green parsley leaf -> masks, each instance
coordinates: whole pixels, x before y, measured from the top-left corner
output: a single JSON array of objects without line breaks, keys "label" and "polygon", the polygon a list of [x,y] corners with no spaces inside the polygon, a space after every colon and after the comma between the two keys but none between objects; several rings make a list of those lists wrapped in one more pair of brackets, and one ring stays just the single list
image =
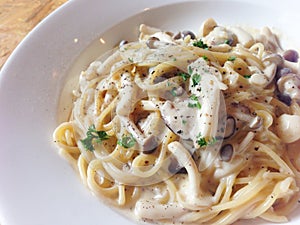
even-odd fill
[{"label": "green parsley leaf", "polygon": [[231,56],[226,60],[230,61],[234,61],[236,58],[236,56]]},{"label": "green parsley leaf", "polygon": [[201,105],[198,101],[194,103],[188,103],[188,107],[191,108],[196,108],[201,109],[202,106]]},{"label": "green parsley leaf", "polygon": [[82,140],[80,140],[86,150],[93,151],[95,150],[93,145],[92,140],[94,138],[88,137]]},{"label": "green parsley leaf", "polygon": [[200,147],[207,146],[208,143],[207,142],[205,138],[204,137],[200,137],[197,141],[197,143]]},{"label": "green parsley leaf", "polygon": [[134,62],[132,58],[128,58],[128,61],[132,63]]},{"label": "green parsley leaf", "polygon": [[198,85],[201,79],[201,76],[199,74],[195,74],[192,76],[192,80],[193,86],[194,86]]},{"label": "green parsley leaf", "polygon": [[244,75],[244,78],[248,79],[251,78],[251,75]]},{"label": "green parsley leaf", "polygon": [[192,67],[190,65],[188,68],[188,74],[191,75],[192,75],[193,71]]},{"label": "green parsley leaf", "polygon": [[189,101],[188,106],[188,107],[192,108],[196,108],[201,109],[202,106],[201,105],[198,100],[198,97],[197,96],[193,94],[193,96],[192,94],[189,98],[195,102],[190,103]]},{"label": "green parsley leaf", "polygon": [[204,137],[203,138],[200,132],[197,136],[198,140],[197,138],[197,141],[196,141],[199,146],[202,147],[215,144],[217,142],[217,138],[216,137],[212,137],[212,138],[208,140]]},{"label": "green parsley leaf", "polygon": [[132,135],[131,133],[129,136],[124,136],[119,140],[117,141],[117,145],[118,144],[123,147],[126,148],[130,148],[134,146],[136,142],[136,141]]},{"label": "green parsley leaf", "polygon": [[208,45],[203,42],[202,39],[199,40],[193,43],[193,46],[205,49],[208,49]]},{"label": "green parsley leaf", "polygon": [[194,94],[189,97],[191,100],[198,101],[198,97]]},{"label": "green parsley leaf", "polygon": [[97,131],[94,124],[88,128],[87,134],[86,132],[87,137],[84,139],[80,140],[86,150],[93,151],[95,150],[94,147],[93,143],[94,141],[98,143],[100,143],[105,140],[109,139],[110,136],[104,131]]},{"label": "green parsley leaf", "polygon": [[202,56],[203,59],[207,61],[208,61],[208,57],[204,55],[205,56]]},{"label": "green parsley leaf", "polygon": [[190,78],[190,75],[186,73],[181,72],[181,73],[176,74],[179,76],[181,76],[184,81],[187,81],[188,78]]},{"label": "green parsley leaf", "polygon": [[224,44],[226,44],[230,45],[230,41],[229,40],[225,40]]}]

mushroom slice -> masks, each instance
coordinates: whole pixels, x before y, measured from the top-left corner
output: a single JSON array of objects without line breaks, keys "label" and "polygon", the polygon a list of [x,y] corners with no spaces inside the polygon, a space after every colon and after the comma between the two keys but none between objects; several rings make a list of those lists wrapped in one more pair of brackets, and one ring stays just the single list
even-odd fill
[{"label": "mushroom slice", "polygon": [[250,77],[249,82],[252,84],[258,86],[256,87],[260,87],[264,88],[265,87],[272,82],[276,74],[277,68],[277,64],[274,62],[269,62],[268,65],[265,66],[265,69],[260,72],[256,73],[255,73]]},{"label": "mushroom slice", "polygon": [[296,115],[282,114],[278,119],[276,125],[277,123],[276,130],[277,128],[277,133],[281,140],[286,143],[290,143],[294,142],[300,138],[300,116]]},{"label": "mushroom slice", "polygon": [[281,77],[277,82],[278,89],[282,94],[287,95],[293,99],[295,99],[300,100],[300,88],[299,90],[300,84],[300,77],[296,74],[291,73]]},{"label": "mushroom slice", "polygon": [[218,26],[214,28],[208,35],[203,38],[204,43],[205,43],[210,46],[220,45],[224,44],[229,41],[230,42],[232,42],[234,39],[234,34],[229,30],[228,30],[224,27],[218,27]]},{"label": "mushroom slice", "polygon": [[252,35],[243,29],[239,27],[230,27],[229,30],[234,34],[235,34],[238,40],[238,42],[242,44],[243,46],[248,47],[252,46],[255,42],[253,37],[252,36]]},{"label": "mushroom slice", "polygon": [[222,161],[229,162],[231,159],[233,155],[234,150],[232,145],[231,144],[227,144],[223,146],[222,147],[220,150],[220,157]]},{"label": "mushroom slice", "polygon": [[283,64],[284,60],[282,56],[276,53],[272,53],[272,54],[267,55],[263,57],[263,61],[265,62],[268,61],[272,63],[274,63],[278,66],[281,67]]},{"label": "mushroom slice", "polygon": [[216,26],[217,28],[217,24],[215,20],[211,18],[210,18],[205,21],[203,23],[201,27],[201,29],[200,33],[203,37],[204,36],[208,35]]},{"label": "mushroom slice", "polygon": [[236,122],[234,117],[230,116],[228,116],[226,120],[226,127],[224,135],[224,139],[230,138],[235,132],[236,128]]}]

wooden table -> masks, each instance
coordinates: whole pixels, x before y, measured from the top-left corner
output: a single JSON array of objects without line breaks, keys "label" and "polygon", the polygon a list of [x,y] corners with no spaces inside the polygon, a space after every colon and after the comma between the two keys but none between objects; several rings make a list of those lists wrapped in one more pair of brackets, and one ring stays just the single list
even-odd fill
[{"label": "wooden table", "polygon": [[20,42],[28,33],[35,26],[44,18],[57,8],[68,0],[0,0],[0,68],[1,68],[11,53]]}]

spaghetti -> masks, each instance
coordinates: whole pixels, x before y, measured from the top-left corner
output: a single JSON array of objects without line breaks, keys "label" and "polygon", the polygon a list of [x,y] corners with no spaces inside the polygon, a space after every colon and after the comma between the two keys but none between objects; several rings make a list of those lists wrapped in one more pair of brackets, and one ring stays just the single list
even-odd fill
[{"label": "spaghetti", "polygon": [[240,27],[221,27],[212,19],[208,19],[202,25],[200,33],[196,35],[188,30],[175,34],[144,25],[140,25],[140,36],[137,42],[124,43],[118,47],[105,59],[95,61],[80,76],[78,90],[74,91],[75,100],[72,112],[68,121],[60,124],[54,132],[53,137],[61,155],[69,161],[79,173],[84,184],[97,196],[124,212],[128,212],[135,220],[161,224],[231,224],[237,220],[259,218],[273,222],[286,222],[288,213],[294,208],[298,200],[299,184],[299,151],[294,147],[300,138],[299,77],[297,69],[297,63],[286,59],[275,34],[265,27],[256,38]]}]

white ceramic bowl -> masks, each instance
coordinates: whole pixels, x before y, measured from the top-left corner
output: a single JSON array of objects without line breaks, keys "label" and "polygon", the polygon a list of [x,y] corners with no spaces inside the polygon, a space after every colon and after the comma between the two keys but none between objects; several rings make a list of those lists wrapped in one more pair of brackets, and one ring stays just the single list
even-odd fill
[{"label": "white ceramic bowl", "polygon": [[[297,27],[300,20],[299,5],[298,1],[266,1],[252,0],[210,1],[156,0],[132,0],[125,2],[117,0],[91,0],[87,1],[71,0],[40,23],[24,40],[16,49],[2,69],[0,77],[0,219],[1,225],[61,225],[66,224],[79,225],[118,224],[129,225],[135,223],[124,218],[103,204],[83,186],[77,175],[67,163],[59,157],[52,142],[52,133],[55,128],[65,117],[65,111],[69,110],[65,101],[63,107],[59,106],[59,98],[67,77],[71,75],[75,77],[92,61],[103,52],[116,44],[122,39],[133,40],[137,38],[137,31],[139,23],[144,23],[164,29],[176,31],[186,29],[197,30],[204,19],[212,16],[219,24],[243,24],[259,28],[266,26],[275,27],[282,31],[283,36],[291,37],[286,43],[299,48],[300,29]],[[300,224],[299,209],[292,215],[290,225]],[[253,221],[246,224],[254,224]]]}]

